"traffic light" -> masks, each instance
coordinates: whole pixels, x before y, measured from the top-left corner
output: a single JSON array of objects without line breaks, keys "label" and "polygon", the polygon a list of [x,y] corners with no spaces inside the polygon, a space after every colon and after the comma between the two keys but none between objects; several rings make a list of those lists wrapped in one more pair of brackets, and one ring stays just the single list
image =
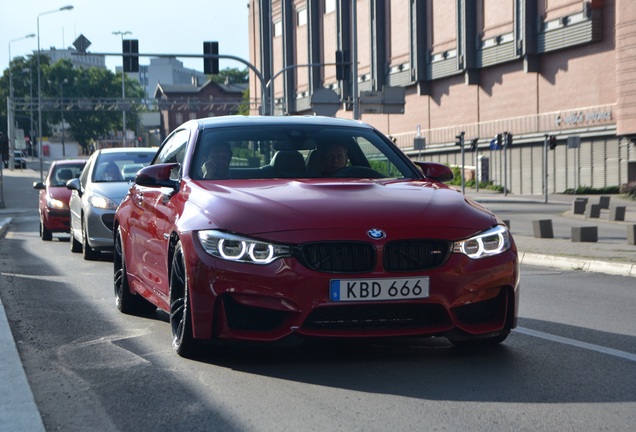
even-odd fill
[{"label": "traffic light", "polygon": [[496,139],[496,147],[498,150],[502,148],[502,134],[497,134]]},{"label": "traffic light", "polygon": [[336,80],[350,80],[350,64],[349,55],[348,51],[337,50],[335,53],[336,71]]},{"label": "traffic light", "polygon": [[455,145],[459,146],[463,148],[464,144],[464,132],[460,133],[461,134],[456,135],[456,140]]},{"label": "traffic light", "polygon": [[478,142],[478,138],[475,138],[471,140],[470,150],[474,152],[475,150],[476,152]]},{"label": "traffic light", "polygon": [[[219,73],[218,42],[203,42],[204,62],[204,74],[209,75],[218,75]],[[216,57],[205,57],[209,55],[213,55]]]},{"label": "traffic light", "polygon": [[139,51],[138,40],[122,40],[122,50],[123,68],[124,72],[139,72]]},{"label": "traffic light", "polygon": [[506,147],[508,147],[512,146],[513,142],[513,134],[509,132],[506,135]]},{"label": "traffic light", "polygon": [[556,136],[552,135],[549,138],[549,146],[550,150],[554,150],[556,148],[557,144],[557,140]]}]

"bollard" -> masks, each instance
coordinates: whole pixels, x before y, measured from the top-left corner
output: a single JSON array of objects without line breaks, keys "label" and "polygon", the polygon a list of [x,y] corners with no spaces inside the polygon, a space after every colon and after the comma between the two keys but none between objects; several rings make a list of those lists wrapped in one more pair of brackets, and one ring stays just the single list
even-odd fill
[{"label": "bollard", "polygon": [[601,196],[599,200],[599,204],[601,209],[609,209],[610,200],[610,196]]},{"label": "bollard", "polygon": [[636,245],[636,225],[628,225],[627,228],[627,243],[631,245]]},{"label": "bollard", "polygon": [[626,208],[625,206],[615,206],[610,209],[609,220],[612,221],[623,221],[625,220],[625,216]]},{"label": "bollard", "polygon": [[571,242],[598,242],[598,228],[594,226],[595,227],[571,227]]},{"label": "bollard", "polygon": [[545,219],[543,220],[534,220],[533,224],[534,238],[554,238],[553,234],[552,223],[552,219]]},{"label": "bollard", "polygon": [[587,198],[576,198],[573,202],[573,214],[578,214],[582,215],[585,214],[585,211],[587,203]]},{"label": "bollard", "polygon": [[600,216],[600,212],[601,208],[600,204],[591,204],[587,210],[586,213],[586,217],[589,218],[599,218]]}]

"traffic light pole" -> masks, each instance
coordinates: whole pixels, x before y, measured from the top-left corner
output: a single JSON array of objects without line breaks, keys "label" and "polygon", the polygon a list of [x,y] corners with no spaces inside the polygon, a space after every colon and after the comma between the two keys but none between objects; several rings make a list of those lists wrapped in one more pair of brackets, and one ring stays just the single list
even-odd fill
[{"label": "traffic light pole", "polygon": [[[242,63],[254,72],[255,76],[259,79],[261,85],[262,101],[262,115],[272,115],[269,113],[270,103],[265,81],[260,71],[248,61],[236,56],[219,54],[168,54],[164,53],[160,54],[145,53],[143,54],[139,53],[135,56],[142,57],[175,58],[175,57],[190,58],[202,58],[206,59],[213,58],[234,60]],[[93,53],[92,51],[92,55],[127,57],[131,55],[124,53]]]},{"label": "traffic light pole", "polygon": [[548,140],[549,138],[547,134],[544,137],[544,146],[543,150],[544,156],[543,155],[544,185],[544,203],[548,204]]}]

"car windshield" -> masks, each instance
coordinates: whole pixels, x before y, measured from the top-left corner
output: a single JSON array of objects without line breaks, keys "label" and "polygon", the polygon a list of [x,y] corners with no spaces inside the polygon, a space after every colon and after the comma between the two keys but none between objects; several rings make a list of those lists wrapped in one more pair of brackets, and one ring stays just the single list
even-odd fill
[{"label": "car windshield", "polygon": [[80,163],[76,164],[72,164],[56,165],[51,173],[49,177],[50,186],[54,187],[58,187],[65,186],[67,181],[71,179],[79,177],[84,167],[85,163]]},{"label": "car windshield", "polygon": [[154,153],[148,152],[132,152],[122,153],[104,153],[99,156],[95,163],[96,167],[93,173],[93,182],[116,182],[133,181],[137,171],[141,168],[150,164],[154,156]]},{"label": "car windshield", "polygon": [[417,175],[403,154],[373,130],[365,128],[305,125],[270,125],[247,128],[212,128],[202,131],[198,139],[190,175],[194,179],[318,178],[323,177],[373,178],[412,178]]}]

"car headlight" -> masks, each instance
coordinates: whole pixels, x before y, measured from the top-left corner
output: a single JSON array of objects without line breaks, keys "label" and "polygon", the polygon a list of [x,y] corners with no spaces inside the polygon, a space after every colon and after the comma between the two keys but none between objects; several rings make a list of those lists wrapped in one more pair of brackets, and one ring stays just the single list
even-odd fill
[{"label": "car headlight", "polygon": [[287,257],[291,255],[290,247],[261,241],[214,230],[198,231],[198,236],[202,246],[207,253],[218,258],[230,261],[242,262],[265,265],[283,257]]},{"label": "car headlight", "polygon": [[106,197],[102,195],[95,193],[90,193],[87,197],[88,204],[93,207],[101,209],[106,209],[117,210],[118,204]]},{"label": "car headlight", "polygon": [[68,206],[62,201],[54,198],[48,197],[47,200],[47,207],[51,209],[68,209]]},{"label": "car headlight", "polygon": [[506,251],[511,247],[510,234],[508,229],[504,226],[500,225],[470,238],[454,242],[453,253],[462,253],[473,259],[479,259],[500,254]]}]

